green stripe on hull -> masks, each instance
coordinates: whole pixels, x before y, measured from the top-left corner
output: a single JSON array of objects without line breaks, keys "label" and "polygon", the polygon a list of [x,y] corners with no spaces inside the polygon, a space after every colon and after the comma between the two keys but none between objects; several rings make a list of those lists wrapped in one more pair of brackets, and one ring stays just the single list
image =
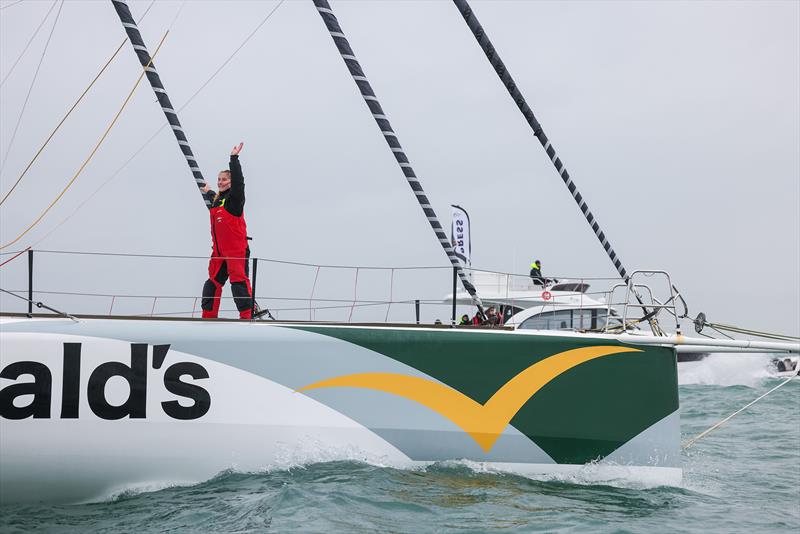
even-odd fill
[{"label": "green stripe on hull", "polygon": [[[641,347],[641,351],[608,355],[587,361],[559,375],[534,394],[512,418],[511,425],[532,440],[558,463],[580,464],[603,458],[642,432],[678,409],[676,360],[672,347]],[[603,339],[527,335],[509,332],[431,331],[402,329],[301,326],[295,328],[337,338],[372,350],[417,369],[482,404],[519,373],[545,358],[573,349],[584,347],[610,346],[629,347],[616,341]]]}]

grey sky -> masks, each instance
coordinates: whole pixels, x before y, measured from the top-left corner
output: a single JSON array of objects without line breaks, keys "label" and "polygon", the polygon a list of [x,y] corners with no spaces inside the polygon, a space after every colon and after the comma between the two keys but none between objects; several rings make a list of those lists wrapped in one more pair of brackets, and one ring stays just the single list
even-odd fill
[{"label": "grey sky", "polygon": [[[798,334],[800,325],[800,4],[796,2],[471,2],[476,13],[628,270],[639,268],[666,268],[688,300],[692,314],[704,310],[711,320]],[[244,139],[242,158],[247,186],[247,220],[256,256],[313,263],[392,266],[448,264],[311,2],[286,2],[216,79],[179,115],[199,163],[209,181],[225,166],[231,145]],[[333,8],[443,223],[448,225],[451,202],[467,207],[472,219],[474,266],[523,273],[532,259],[542,259],[546,273],[567,276],[613,276],[615,270],[451,2],[338,2]],[[165,120],[145,80],[97,156],[52,212],[19,245],[44,249],[201,255],[210,252],[207,213],[171,134],[167,129],[72,218],[41,240],[132,155]],[[67,1],[0,181],[0,193],[8,190],[44,138],[125,36],[109,2]],[[186,2],[158,1],[140,25],[151,52],[178,13],[156,64],[174,105],[180,108],[276,2]],[[34,220],[72,176],[97,141],[141,70],[128,44],[0,211],[0,236],[4,245]],[[205,275],[204,260],[172,263],[74,260],[51,255],[37,262],[37,278],[46,289],[184,295],[198,294]],[[30,0],[0,10],[0,74],[4,77],[52,3]],[[0,149],[4,155],[52,21],[52,16],[0,93]],[[290,287],[307,295],[315,273],[264,268],[258,294],[276,294]],[[3,289],[25,287],[23,262],[18,259],[0,270]],[[387,281],[378,274],[363,274],[358,286],[368,297],[387,298]],[[444,272],[419,288],[423,298],[447,294],[450,279]],[[349,279],[328,279],[344,299],[352,296],[352,272]],[[150,2],[134,2],[130,8],[137,19]],[[3,309],[16,307],[4,296]]]}]

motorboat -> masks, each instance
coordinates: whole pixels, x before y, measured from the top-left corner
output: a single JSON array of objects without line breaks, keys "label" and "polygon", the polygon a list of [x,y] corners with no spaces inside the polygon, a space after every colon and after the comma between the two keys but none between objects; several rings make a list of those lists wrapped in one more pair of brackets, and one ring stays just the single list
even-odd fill
[{"label": "motorboat", "polygon": [[[472,270],[471,278],[485,304],[497,307],[502,320],[501,325],[513,329],[539,331],[553,331],[583,333],[611,333],[632,335],[665,335],[663,328],[650,333],[647,313],[641,313],[648,308],[657,308],[677,319],[679,314],[677,303],[681,302],[685,306],[679,294],[672,294],[663,300],[671,304],[665,306],[662,301],[653,298],[654,288],[640,284],[625,284],[628,289],[627,299],[614,300],[621,283],[614,279],[583,278],[579,279],[549,278],[538,280],[526,276],[479,270]],[[676,346],[676,355],[678,363],[702,360],[712,353],[750,351],[743,347],[716,346],[709,344]],[[782,360],[776,359],[771,362],[776,373],[782,376],[795,370],[798,358],[788,357]],[[469,294],[461,291],[444,296],[442,302],[468,306],[471,302]],[[635,287],[650,298],[648,304],[633,303],[631,297]],[[612,286],[608,290],[590,291],[593,282],[608,283]],[[666,274],[661,271],[640,271],[649,277],[663,273],[670,287],[674,287]],[[679,325],[676,321],[674,333],[681,334]],[[687,318],[686,309],[681,317]]]}]

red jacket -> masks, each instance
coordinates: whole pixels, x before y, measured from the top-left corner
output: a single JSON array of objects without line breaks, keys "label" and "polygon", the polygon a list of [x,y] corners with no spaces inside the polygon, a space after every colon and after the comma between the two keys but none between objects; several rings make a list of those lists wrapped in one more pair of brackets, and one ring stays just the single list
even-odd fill
[{"label": "red jacket", "polygon": [[241,216],[235,216],[226,210],[223,199],[222,205],[210,208],[210,220],[213,243],[213,255],[240,258],[244,258],[247,245],[247,228],[243,213]]},{"label": "red jacket", "polygon": [[245,202],[244,189],[244,181],[240,163],[237,156],[230,156],[231,185],[229,189],[219,194],[210,209],[210,222],[214,256],[244,258],[247,247],[247,229],[243,211]]}]

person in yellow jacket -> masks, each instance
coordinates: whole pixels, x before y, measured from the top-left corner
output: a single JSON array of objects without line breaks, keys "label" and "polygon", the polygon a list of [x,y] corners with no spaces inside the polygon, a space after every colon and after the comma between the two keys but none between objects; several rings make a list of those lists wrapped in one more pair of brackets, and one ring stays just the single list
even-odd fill
[{"label": "person in yellow jacket", "polygon": [[534,284],[544,286],[545,284],[545,280],[542,276],[541,269],[541,264],[540,260],[535,260],[531,265],[530,276]]}]

